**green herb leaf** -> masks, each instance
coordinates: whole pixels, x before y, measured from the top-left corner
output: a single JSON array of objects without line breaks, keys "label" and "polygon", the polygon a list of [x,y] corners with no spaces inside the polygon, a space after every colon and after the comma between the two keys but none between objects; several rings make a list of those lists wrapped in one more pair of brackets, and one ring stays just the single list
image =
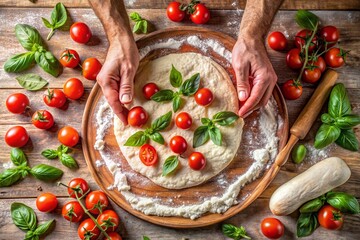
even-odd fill
[{"label": "green herb leaf", "polygon": [[58,156],[58,152],[57,150],[47,149],[43,151],[42,150],[41,155],[48,159],[54,159],[58,158],[59,154]]},{"label": "green herb leaf", "polygon": [[208,128],[208,126],[200,126],[195,130],[193,140],[193,148],[195,148],[200,146],[206,143],[210,138]]},{"label": "green herb leaf", "polygon": [[37,225],[37,221],[35,213],[33,209],[29,207],[22,203],[15,202],[11,204],[11,216],[14,224],[19,228],[24,231],[35,230]]},{"label": "green herb leaf", "polygon": [[157,92],[153,95],[151,96],[151,100],[153,100],[157,102],[161,102],[168,101],[172,100],[174,97],[174,92],[171,90],[165,89],[167,90],[161,90]]},{"label": "green herb leaf", "polygon": [[15,164],[14,165],[18,166],[22,165],[26,166],[27,165],[27,161],[26,157],[24,153],[21,149],[17,148],[12,148],[11,150],[10,157],[11,161]]},{"label": "green herb leaf", "polygon": [[48,221],[47,221],[39,225],[34,232],[34,235],[40,236],[46,233],[55,222],[55,220],[53,219]]},{"label": "green herb leaf", "polygon": [[65,6],[60,2],[56,4],[52,12],[51,11],[51,15],[52,25],[54,29],[55,29],[59,28],[65,24],[67,20],[67,12]]},{"label": "green herb leaf", "polygon": [[60,160],[63,165],[71,169],[75,169],[79,168],[77,163],[75,159],[71,156],[65,153],[62,153],[60,157]]},{"label": "green herb leaf", "polygon": [[317,218],[316,213],[301,213],[297,221],[297,237],[303,237],[311,235],[316,229],[318,226],[318,222]]},{"label": "green herb leaf", "polygon": [[42,20],[45,26],[45,27],[50,28],[52,28],[52,24],[46,19],[42,17]]},{"label": "green herb leaf", "polygon": [[176,156],[169,156],[165,161],[163,167],[162,176],[165,176],[173,172],[177,167],[179,163],[178,157]]},{"label": "green herb leaf", "polygon": [[46,72],[50,74],[55,77],[56,77],[60,74],[61,68],[61,67],[58,60],[55,57],[50,51],[46,51],[48,52],[41,52],[40,54],[38,51],[35,55],[35,60],[40,67]]},{"label": "green herb leaf", "polygon": [[319,197],[317,198],[307,202],[299,209],[300,213],[308,213],[317,212],[324,204],[324,202],[323,197]]},{"label": "green herb leaf", "polygon": [[330,115],[334,118],[342,117],[342,116],[346,115],[351,114],[351,107],[350,103],[344,84],[340,83],[337,83],[333,88],[330,95],[328,106],[328,111]]},{"label": "green herb leaf", "polygon": [[21,72],[28,69],[34,65],[35,59],[35,54],[32,52],[25,52],[27,53],[22,53],[14,55],[7,60],[4,65],[4,70],[7,72],[12,72],[16,73]]},{"label": "green herb leaf", "polygon": [[141,21],[137,21],[139,22],[136,22],[133,28],[133,32],[136,33],[140,33],[141,31],[142,26],[142,22]]},{"label": "green herb leaf", "polygon": [[36,74],[28,73],[30,74],[25,74],[18,77],[16,77],[16,79],[21,86],[26,89],[32,91],[36,91],[41,89],[47,85],[48,83],[47,81],[38,75]]},{"label": "green herb leaf", "polygon": [[151,125],[151,129],[154,131],[159,131],[163,130],[169,126],[171,122],[172,117],[172,113],[170,110],[169,112],[161,116],[153,121]]},{"label": "green herb leaf", "polygon": [[218,128],[214,126],[215,127],[209,128],[208,129],[208,130],[210,138],[215,145],[221,146],[222,144],[222,135],[219,128]]},{"label": "green herb leaf", "polygon": [[173,109],[174,113],[178,111],[181,106],[181,104],[182,100],[180,96],[176,95],[173,99]]},{"label": "green herb leaf", "polygon": [[222,231],[224,235],[230,238],[237,240],[244,238],[247,239],[251,239],[247,234],[245,229],[243,226],[237,227],[231,224],[223,224],[222,227]]},{"label": "green herb leaf", "polygon": [[57,148],[57,150],[59,154],[62,153],[66,153],[70,150],[69,149],[67,146],[61,145]]},{"label": "green herb leaf", "polygon": [[220,125],[221,126],[226,126],[230,125],[236,121],[239,117],[238,115],[232,112],[228,111],[223,111],[214,115],[212,119],[214,123],[216,123]]},{"label": "green herb leaf", "polygon": [[19,168],[11,168],[6,170],[0,174],[0,187],[6,187],[10,186],[18,181],[22,178],[22,174],[21,173],[18,169]]},{"label": "green herb leaf", "polygon": [[205,125],[208,125],[213,122],[208,118],[201,118],[201,123]]},{"label": "green herb leaf", "polygon": [[25,235],[24,240],[39,240],[39,237],[35,235],[33,231],[31,230],[29,231],[27,231]]},{"label": "green herb leaf", "polygon": [[300,27],[303,28],[308,29],[313,31],[316,30],[318,23],[319,20],[317,16],[314,14],[306,10],[298,10],[295,17],[295,20]]},{"label": "green herb leaf", "polygon": [[178,88],[181,86],[182,82],[182,75],[174,66],[173,64],[170,72],[170,82],[173,87]]},{"label": "green herb leaf", "polygon": [[148,24],[147,20],[143,19],[137,12],[134,12],[130,14],[130,19],[136,22],[135,23],[133,30],[134,33],[144,33],[144,34],[148,32]]},{"label": "green herb leaf", "polygon": [[338,145],[348,150],[353,151],[358,151],[359,149],[359,143],[353,130],[351,129],[344,129],[343,131],[342,129],[340,135],[335,142]]},{"label": "green herb leaf", "polygon": [[338,209],[343,213],[356,214],[360,212],[359,203],[355,197],[349,194],[342,192],[330,192],[326,195],[327,203],[328,203],[332,206]]},{"label": "green herb leaf", "polygon": [[334,123],[336,126],[342,129],[350,129],[354,127],[359,124],[360,124],[360,116],[358,115],[352,114],[348,114],[350,115],[344,115],[346,116],[336,118],[335,122]]},{"label": "green herb leaf", "polygon": [[130,19],[136,22],[143,20],[142,19],[140,15],[141,14],[139,14],[136,12],[132,12],[130,15]]},{"label": "green herb leaf", "polygon": [[141,20],[140,23],[140,27],[139,29],[141,33],[146,34],[148,31],[148,21],[146,20]]},{"label": "green herb leaf", "polygon": [[143,131],[138,131],[129,137],[129,139],[125,142],[124,146],[141,146],[146,143],[149,137],[146,135],[145,135]]},{"label": "green herb leaf", "polygon": [[156,132],[152,134],[151,133],[150,138],[154,141],[158,143],[163,144],[164,144],[165,141],[163,137],[160,133]]},{"label": "green herb leaf", "polygon": [[150,238],[146,236],[143,236],[143,240],[150,240]]},{"label": "green herb leaf", "polygon": [[329,114],[327,113],[325,113],[321,115],[321,120],[322,122],[327,124],[331,124],[335,121],[333,117]]},{"label": "green herb leaf", "polygon": [[306,147],[302,144],[299,144],[294,147],[291,153],[291,155],[292,159],[295,164],[300,164],[304,159],[306,155],[307,151]]},{"label": "green herb leaf", "polygon": [[26,50],[31,51],[32,51],[32,48],[35,43],[39,45],[43,46],[42,39],[38,31],[33,27],[26,24],[17,24],[15,27],[15,32],[16,36],[20,43]]},{"label": "green herb leaf", "polygon": [[185,96],[190,96],[194,95],[199,88],[200,82],[200,75],[201,74],[197,73],[192,76],[192,77],[188,79],[182,84],[180,88],[180,92]]},{"label": "green herb leaf", "polygon": [[63,172],[63,171],[57,168],[44,164],[39,164],[31,169],[30,173],[35,177],[40,180],[47,181],[51,181],[59,179],[62,176]]},{"label": "green herb leaf", "polygon": [[335,140],[340,136],[341,131],[338,127],[326,124],[322,124],[316,134],[315,139],[314,147],[317,149],[320,149],[325,147],[336,141]]}]

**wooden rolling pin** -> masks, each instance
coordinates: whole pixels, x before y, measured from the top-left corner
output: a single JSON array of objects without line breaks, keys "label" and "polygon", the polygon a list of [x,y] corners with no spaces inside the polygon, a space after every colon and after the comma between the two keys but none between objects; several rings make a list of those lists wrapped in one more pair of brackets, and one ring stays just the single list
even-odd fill
[{"label": "wooden rolling pin", "polygon": [[333,70],[327,70],[323,76],[321,82],[304,108],[293,125],[290,130],[290,137],[286,145],[280,152],[277,156],[275,160],[275,164],[280,167],[285,164],[287,160],[292,149],[298,141],[299,139],[303,139],[307,134],[312,126],[318,115],[323,105],[327,99],[333,86],[334,86],[338,76],[337,72]]}]

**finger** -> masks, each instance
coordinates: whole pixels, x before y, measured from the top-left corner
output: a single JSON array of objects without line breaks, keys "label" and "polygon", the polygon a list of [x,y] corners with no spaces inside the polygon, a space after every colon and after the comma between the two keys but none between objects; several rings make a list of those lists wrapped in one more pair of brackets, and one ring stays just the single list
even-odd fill
[{"label": "finger", "polygon": [[103,89],[103,93],[113,111],[115,115],[117,115],[119,118],[124,124],[125,125],[127,125],[127,113],[126,109],[121,103],[119,100],[118,96],[119,96],[118,90],[108,86],[105,86]]},{"label": "finger", "polygon": [[245,117],[249,112],[254,110],[258,107],[258,103],[260,102],[263,97],[266,90],[267,90],[267,86],[265,86],[262,84],[255,84],[251,92],[250,96],[246,101],[239,111],[239,116],[241,117]]},{"label": "finger", "polygon": [[272,95],[273,91],[273,87],[270,87],[270,85],[267,89],[263,98],[259,104],[259,107],[265,106],[268,102]]},{"label": "finger", "polygon": [[120,83],[120,87],[119,98],[121,103],[126,104],[131,102],[133,98],[133,82],[135,73],[132,72],[134,71],[126,70],[123,74],[122,72]]},{"label": "finger", "polygon": [[240,101],[244,101],[248,98],[250,94],[249,75],[249,66],[246,62],[246,64],[242,64],[239,66],[234,67],[237,84],[237,89],[238,97]]}]

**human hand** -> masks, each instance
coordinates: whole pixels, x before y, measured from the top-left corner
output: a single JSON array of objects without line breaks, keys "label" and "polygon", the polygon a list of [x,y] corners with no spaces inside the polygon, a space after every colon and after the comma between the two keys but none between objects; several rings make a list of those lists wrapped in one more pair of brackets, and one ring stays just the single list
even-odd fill
[{"label": "human hand", "polygon": [[[264,44],[260,39],[255,39],[252,37],[239,36],[239,37],[232,51],[232,65],[234,69],[237,83],[237,91],[239,100],[244,103],[241,107],[238,113],[241,117],[245,118],[255,110],[266,104],[270,98],[274,87],[277,81],[277,76],[268,57]],[[250,79],[252,79],[252,87],[250,87]]]},{"label": "human hand", "polygon": [[132,37],[122,37],[119,41],[111,41],[107,54],[105,62],[100,72],[97,77],[97,81],[101,88],[105,97],[113,111],[125,125],[127,123],[127,110],[123,105],[132,101],[133,95],[133,89],[134,77],[139,64],[139,53],[135,42]]}]

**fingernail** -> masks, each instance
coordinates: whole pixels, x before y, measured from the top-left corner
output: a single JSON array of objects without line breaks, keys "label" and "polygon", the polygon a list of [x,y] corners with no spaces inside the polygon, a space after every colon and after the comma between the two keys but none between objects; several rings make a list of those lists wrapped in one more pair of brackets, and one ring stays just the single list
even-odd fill
[{"label": "fingernail", "polygon": [[242,90],[240,90],[239,93],[239,100],[241,101],[245,101],[246,99],[246,92]]},{"label": "fingernail", "polygon": [[121,97],[121,102],[123,103],[127,103],[131,101],[131,97],[130,94],[123,94]]}]

